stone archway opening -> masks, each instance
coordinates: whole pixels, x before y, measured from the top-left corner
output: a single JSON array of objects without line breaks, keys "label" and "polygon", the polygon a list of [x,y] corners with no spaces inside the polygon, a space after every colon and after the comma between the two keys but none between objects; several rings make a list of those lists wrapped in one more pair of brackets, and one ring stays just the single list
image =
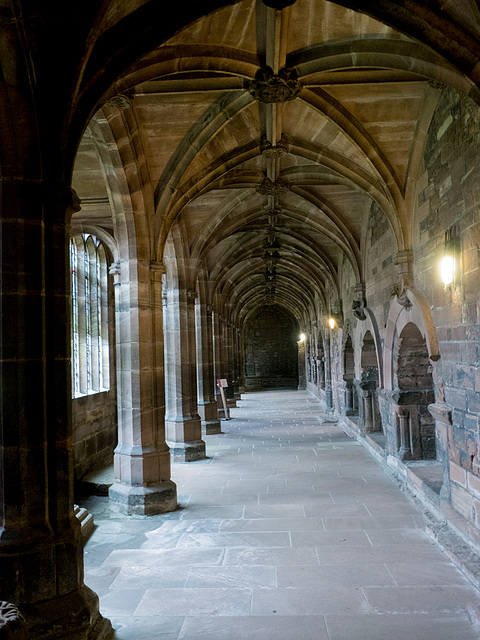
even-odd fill
[{"label": "stone archway opening", "polygon": [[319,332],[317,339],[316,361],[317,377],[317,387],[320,389],[325,390],[326,383],[325,368],[325,349],[323,336],[322,332]]},{"label": "stone archway opening", "polygon": [[344,408],[346,416],[359,416],[358,402],[358,398],[354,380],[355,376],[355,364],[353,343],[350,334],[346,340],[344,348],[343,360],[344,364],[344,375],[343,377],[345,385],[345,397]]},{"label": "stone archway opening", "polygon": [[428,405],[434,401],[434,388],[431,363],[429,357],[425,339],[415,324],[409,322],[403,329],[395,342],[394,359],[394,399],[397,405],[396,424],[396,445],[398,457],[403,460],[436,460],[436,451],[435,421],[428,410]]},{"label": "stone archway opening", "polygon": [[359,386],[361,398],[360,408],[362,412],[363,423],[365,432],[378,433],[383,433],[382,423],[378,400],[379,374],[379,369],[375,342],[370,331],[367,331],[363,339],[361,354],[361,377],[359,382]]},{"label": "stone archway opening", "polygon": [[297,344],[299,328],[297,322],[287,311],[276,305],[271,305],[260,308],[247,323],[245,329],[245,386],[246,390],[261,389],[288,388],[293,389],[298,387],[298,349]]}]

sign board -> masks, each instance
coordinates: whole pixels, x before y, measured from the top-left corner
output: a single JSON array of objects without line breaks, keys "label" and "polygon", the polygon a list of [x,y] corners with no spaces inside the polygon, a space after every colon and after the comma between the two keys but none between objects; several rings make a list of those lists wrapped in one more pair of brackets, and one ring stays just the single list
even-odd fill
[{"label": "sign board", "polygon": [[217,382],[218,387],[223,388],[228,387],[228,384],[227,379],[218,379]]}]

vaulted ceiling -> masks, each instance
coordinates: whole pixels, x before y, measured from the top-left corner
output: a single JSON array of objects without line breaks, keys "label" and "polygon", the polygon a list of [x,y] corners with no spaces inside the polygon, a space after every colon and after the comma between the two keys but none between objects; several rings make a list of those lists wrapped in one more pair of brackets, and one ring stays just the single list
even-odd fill
[{"label": "vaulted ceiling", "polygon": [[149,241],[156,259],[162,259],[165,243],[170,239],[177,255],[189,260],[224,294],[241,317],[270,299],[290,309],[297,317],[310,306],[315,296],[325,301],[327,290],[339,292],[339,270],[346,257],[358,282],[364,281],[364,232],[373,202],[388,219],[400,251],[410,247],[415,180],[419,172],[426,133],[441,87],[447,85],[469,94],[474,84],[431,48],[363,14],[324,0],[299,0],[281,10],[268,7],[260,0],[243,0],[201,17],[136,62],[115,85],[112,99],[106,102],[86,131],[77,155],[73,184],[82,201],[82,211],[75,215],[74,224],[114,231],[112,193],[94,124],[107,126],[122,162],[133,202],[140,191],[147,212]]}]

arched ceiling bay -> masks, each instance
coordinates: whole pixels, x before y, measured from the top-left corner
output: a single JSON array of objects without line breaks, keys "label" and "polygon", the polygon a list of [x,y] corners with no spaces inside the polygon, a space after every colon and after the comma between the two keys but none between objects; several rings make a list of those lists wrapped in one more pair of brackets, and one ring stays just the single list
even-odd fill
[{"label": "arched ceiling bay", "polygon": [[[243,316],[269,299],[304,316],[317,299],[327,305],[328,291],[340,296],[339,269],[346,258],[359,284],[363,280],[362,237],[372,203],[377,203],[388,219],[400,250],[410,247],[413,184],[430,116],[443,84],[468,93],[474,84],[432,49],[366,15],[325,0],[298,0],[283,10],[270,9],[260,0],[242,0],[196,20],[132,65],[115,86],[119,95],[105,104],[96,117],[107,121],[123,161],[132,199],[139,191],[149,215],[148,241],[152,248],[152,259],[162,257],[162,248],[173,228],[181,239],[183,257],[196,260],[197,266],[229,301],[233,314]],[[95,218],[95,204],[106,200],[102,169],[94,153],[95,141],[88,129],[77,153],[74,184],[84,206],[74,219]],[[99,207],[97,225],[108,227],[104,207]]]}]

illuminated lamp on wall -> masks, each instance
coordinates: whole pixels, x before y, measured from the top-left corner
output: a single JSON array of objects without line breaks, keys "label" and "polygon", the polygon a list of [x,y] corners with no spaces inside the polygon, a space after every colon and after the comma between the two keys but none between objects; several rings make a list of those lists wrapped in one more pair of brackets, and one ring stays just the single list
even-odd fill
[{"label": "illuminated lamp on wall", "polygon": [[334,318],[332,317],[331,316],[328,320],[328,324],[331,330],[335,329],[336,325],[336,322]]},{"label": "illuminated lamp on wall", "polygon": [[440,275],[445,289],[455,287],[456,273],[459,266],[460,243],[455,226],[451,226],[446,232],[445,235],[444,254],[440,262]]},{"label": "illuminated lamp on wall", "polygon": [[302,332],[299,336],[299,342],[304,342],[306,338],[305,334],[303,333]]}]

